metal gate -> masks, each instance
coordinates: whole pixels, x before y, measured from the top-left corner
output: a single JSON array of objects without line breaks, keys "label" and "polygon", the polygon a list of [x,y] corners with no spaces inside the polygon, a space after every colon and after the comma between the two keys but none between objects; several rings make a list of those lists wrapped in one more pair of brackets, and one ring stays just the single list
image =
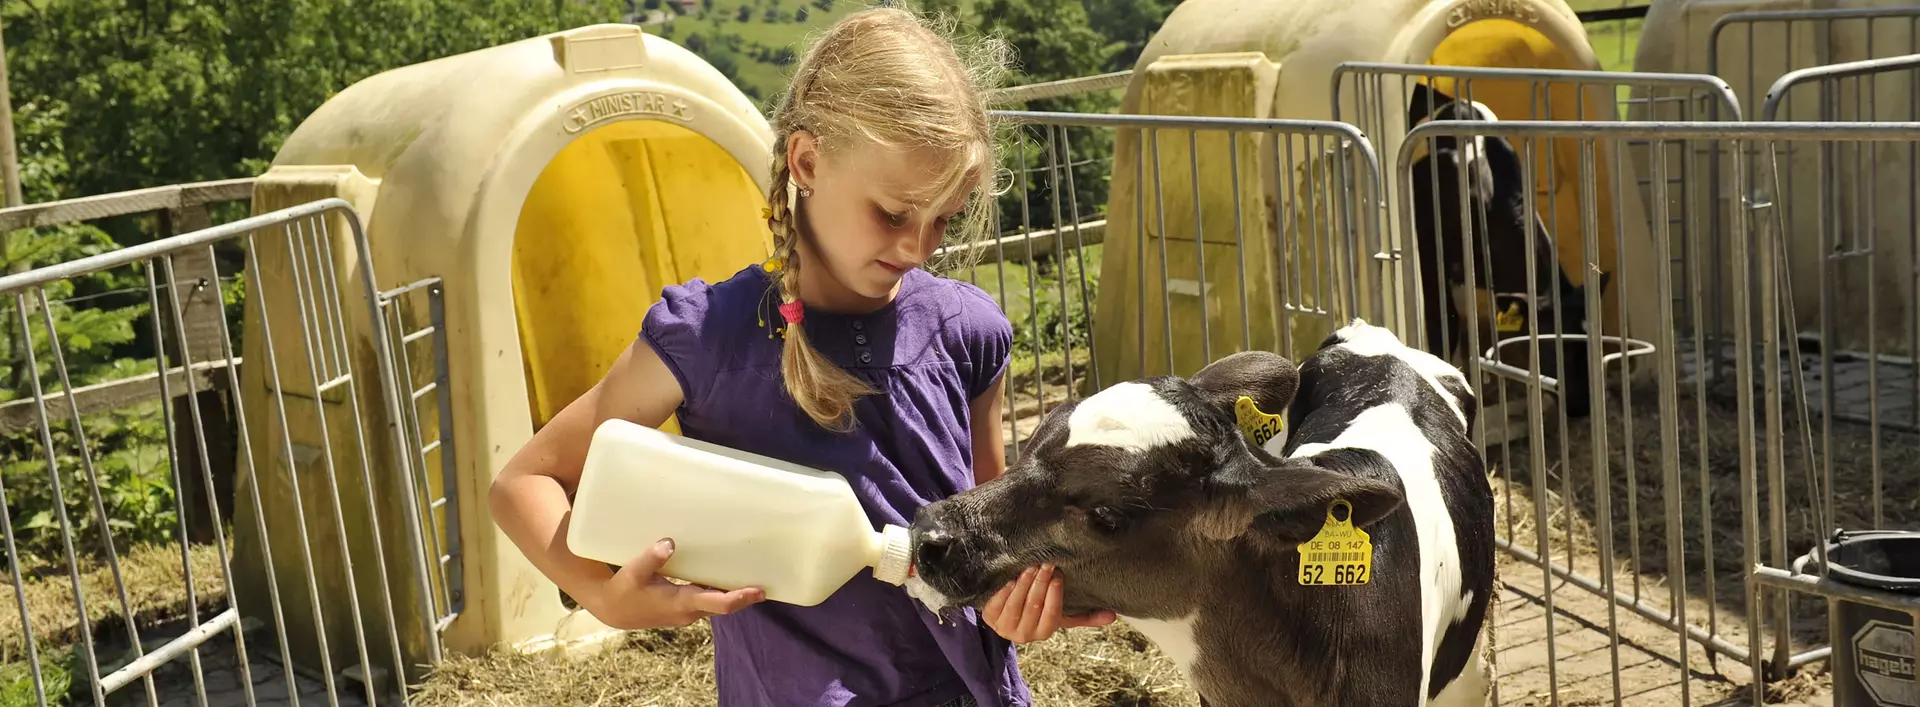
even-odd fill
[{"label": "metal gate", "polygon": [[1015,326],[1014,360],[1007,388],[1011,450],[1014,454],[1048,409],[1116,382],[1149,375],[1191,374],[1208,360],[1248,348],[1298,352],[1314,345],[1340,322],[1357,315],[1384,322],[1400,312],[1395,297],[1406,297],[1396,247],[1383,241],[1375,208],[1381,185],[1372,146],[1352,125],[1333,122],[1025,112],[994,113],[1021,131],[1007,165],[1015,170],[1012,187],[1000,201],[1002,238],[947,248],[937,255],[944,274],[975,283],[996,298]]},{"label": "metal gate", "polygon": [[[0,514],[19,623],[8,652],[23,656],[39,704],[128,702],[121,690],[139,682],[147,703],[256,703],[261,700],[363,704],[392,701],[423,664],[439,660],[438,633],[460,608],[458,526],[450,482],[433,491],[423,473],[432,455],[451,452],[451,428],[444,394],[424,418],[416,403],[447,380],[437,285],[426,284],[429,326],[407,325],[401,301],[414,287],[378,294],[359,218],[344,200],[328,199],[1,278],[15,351],[6,361],[25,398],[6,405],[31,411],[32,426],[1,463],[0,491],[10,499]],[[158,353],[144,379],[94,381],[141,362],[115,363],[108,372],[86,359],[102,310],[81,307],[89,299],[143,295],[145,311],[123,317]],[[231,406],[234,420],[233,512],[223,511],[213,458],[224,450],[199,422],[225,412],[208,406]],[[31,519],[11,514],[21,493],[43,481],[52,494],[51,507]],[[134,513],[118,475],[137,478],[162,515]],[[141,448],[118,426],[156,412],[154,448]],[[359,306],[339,272],[348,268],[366,286]],[[402,489],[405,501],[383,507],[377,486]],[[366,388],[361,351],[370,352],[380,375]],[[154,399],[145,390],[158,387],[158,410],[120,408]],[[196,539],[187,519],[204,518],[210,538]],[[407,558],[409,566],[398,578],[389,573],[389,558]],[[434,355],[410,359],[405,345],[421,342]],[[385,410],[361,414],[362,397],[385,402]],[[386,546],[396,523],[405,526],[398,547]],[[432,385],[400,384],[405,373]],[[422,430],[433,430],[437,441],[422,445]],[[93,294],[103,284],[132,285]],[[412,596],[421,609],[402,610]]]},{"label": "metal gate", "polygon": [[[1789,150],[1771,157],[1781,163],[1776,183],[1760,185],[1766,202],[1782,221],[1819,237],[1793,250],[1804,267],[1810,259],[1818,265],[1795,275],[1814,282],[1810,304],[1806,288],[1786,314],[1790,317],[1810,309],[1818,329],[1798,334],[1803,343],[1817,348],[1817,361],[1802,362],[1804,367],[1817,367],[1818,392],[1808,403],[1838,419],[1920,431],[1920,380],[1911,364],[1920,347],[1920,311],[1904,304],[1917,296],[1909,278],[1920,272],[1920,206],[1912,197],[1913,184],[1920,183],[1920,145],[1830,145],[1810,154]],[[1920,53],[1800,69],[1781,76],[1769,89],[1760,116],[1765,121],[1781,120],[1813,101],[1821,122],[1920,121]],[[1850,299],[1865,308],[1856,318],[1838,316]],[[1891,172],[1883,166],[1890,161],[1908,168]],[[1876,462],[1876,495],[1880,486]]]},{"label": "metal gate", "polygon": [[[459,507],[455,502],[457,488],[444,298],[441,278],[432,277],[377,294],[375,301],[390,368],[386,373],[389,411],[400,423],[392,425],[405,451],[400,458],[410,494],[408,505],[419,513],[405,515],[410,535],[416,538],[415,554],[422,561],[432,558],[431,570],[423,563],[418,568],[431,586],[422,591],[423,615],[433,617],[427,656],[432,663],[441,659],[438,637],[465,608]],[[431,414],[423,418],[420,408],[424,400],[432,402]],[[438,478],[432,474],[437,456]]]},{"label": "metal gate", "polygon": [[[1395,156],[1402,175],[1436,138],[1506,140],[1527,155],[1547,141],[1573,141],[1580,175],[1592,176],[1601,156],[1641,141],[1656,155],[1724,155],[1726,182],[1706,185],[1707,198],[1651,201],[1646,238],[1658,262],[1680,262],[1651,272],[1651,289],[1622,295],[1648,299],[1656,316],[1635,320],[1628,305],[1611,315],[1588,298],[1585,315],[1638,347],[1580,346],[1594,375],[1584,381],[1594,402],[1590,419],[1550,424],[1541,366],[1529,363],[1518,376],[1495,377],[1495,389],[1521,385],[1530,435],[1488,450],[1498,489],[1502,546],[1540,573],[1507,576],[1518,591],[1537,591],[1543,606],[1546,680],[1536,688],[1554,699],[1610,699],[1662,688],[1690,704],[1696,691],[1726,692],[1727,685],[1701,681],[1692,671],[1700,662],[1742,686],[1829,655],[1817,603],[1762,588],[1783,587],[1830,596],[1861,594],[1790,570],[1794,558],[1824,538],[1825,528],[1920,522],[1915,510],[1881,503],[1880,449],[1920,459],[1920,440],[1825,417],[1815,420],[1802,391],[1790,313],[1792,224],[1769,210],[1770,185],[1779,183],[1780,156],[1795,148],[1815,153],[1904,148],[1920,138],[1920,124],[1682,123],[1436,121],[1414,128]],[[1700,331],[1709,278],[1698,277],[1706,232],[1676,226],[1709,222],[1709,208],[1729,227],[1732,379],[1707,375],[1703,350],[1682,345],[1689,326]],[[1621,229],[1597,228],[1594,188],[1579,192],[1577,246],[1585,263],[1602,263],[1601,243],[1630,236]],[[1554,334],[1530,320],[1519,338],[1536,363]],[[1554,625],[1565,617],[1602,623],[1590,612],[1604,612],[1604,639]],[[1670,158],[1648,164],[1652,183],[1666,183],[1677,167]],[[1415,174],[1394,184],[1399,199],[1411,201],[1422,180]],[[1876,237],[1911,235],[1893,227],[1856,234],[1868,249]],[[1647,655],[1671,661],[1670,678],[1648,674]],[[1522,188],[1531,193],[1541,179],[1531,161],[1524,163]],[[1468,358],[1469,375],[1479,381],[1490,355]],[[1531,238],[1525,253],[1495,251],[1486,257],[1534,260]],[[1469,322],[1492,317],[1469,297]],[[1854,493],[1835,506],[1836,490],[1868,488],[1871,496]],[[1467,327],[1471,351],[1483,349],[1476,327]],[[1758,196],[1749,199],[1748,174],[1758,175]],[[1561,581],[1586,590],[1572,595],[1558,591]],[[1457,212],[1475,212],[1462,191]],[[1731,657],[1743,670],[1719,664],[1715,656]],[[1675,270],[1696,275],[1684,289]],[[1606,666],[1588,665],[1604,649]],[[1529,688],[1524,678],[1501,689]],[[1584,593],[1604,598],[1594,607]],[[1648,626],[1668,637],[1657,642]]]},{"label": "metal gate", "polygon": [[[1732,12],[1717,18],[1709,32],[1707,55],[1707,73],[1726,78],[1740,96],[1748,96],[1750,103],[1763,90],[1791,72],[1806,68],[1901,55],[1920,54],[1920,6],[1778,10]],[[1837,33],[1864,32],[1866,42],[1835,41]],[[1782,119],[1812,120],[1813,115],[1782,113]]]},{"label": "metal gate", "polygon": [[[1686,122],[1741,120],[1740,102],[1728,84],[1711,75],[1439,66],[1348,61],[1335,68],[1332,81],[1332,101],[1335,121],[1347,116],[1378,143],[1383,154],[1394,154],[1414,115],[1431,121],[1436,105],[1414,105],[1408,98],[1416,85],[1435,86],[1463,101],[1489,100],[1489,93],[1505,99],[1497,119],[1534,121],[1628,119],[1655,113]],[[1628,161],[1616,163],[1632,176],[1641,203],[1648,206],[1658,194],[1671,201],[1688,198],[1704,184],[1719,184],[1718,164],[1706,159],[1684,159],[1672,144],[1661,158],[1673,163],[1657,190],[1648,168],[1653,159],[1648,141],[1623,142]],[[1563,142],[1533,153],[1537,168],[1546,178],[1539,180],[1537,210],[1559,214],[1573,184],[1562,175],[1567,163],[1578,161]],[[1682,238],[1682,247],[1672,260],[1681,293],[1689,291],[1686,247],[1693,239]],[[1606,177],[1616,162],[1603,156],[1595,168],[1607,189],[1618,190],[1622,181]],[[1670,223],[1672,228],[1724,231],[1716,213],[1700,224]],[[1389,191],[1389,224],[1403,224],[1396,191]],[[1383,170],[1389,181],[1402,179],[1403,172],[1390,160]],[[1574,227],[1577,219],[1548,222],[1554,233]]]}]

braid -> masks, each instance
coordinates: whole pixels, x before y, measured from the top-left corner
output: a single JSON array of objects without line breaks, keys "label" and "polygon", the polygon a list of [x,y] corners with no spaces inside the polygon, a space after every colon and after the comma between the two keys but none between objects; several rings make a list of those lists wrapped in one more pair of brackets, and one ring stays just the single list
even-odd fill
[{"label": "braid", "polygon": [[[795,259],[796,240],[791,223],[792,219],[790,186],[792,179],[784,148],[778,156],[771,180],[772,186],[768,194],[769,208],[768,225],[773,237],[773,255],[781,264],[781,273],[776,283],[777,293],[793,291],[789,286],[797,284],[797,280],[788,282],[788,274],[797,270],[798,264]],[[785,139],[778,141],[784,147]]]},{"label": "braid", "polygon": [[[811,345],[800,323],[776,323],[783,328],[782,374],[786,389],[800,407],[818,424],[827,429],[844,432],[852,428],[852,406],[855,398],[874,392],[870,386],[830,362]],[[779,142],[768,198],[770,206],[768,224],[774,239],[774,255],[780,263],[773,287],[775,297],[781,304],[798,300],[800,291],[799,271],[801,266],[798,243],[803,234],[793,207],[794,191],[798,188],[793,183],[783,138]]]}]

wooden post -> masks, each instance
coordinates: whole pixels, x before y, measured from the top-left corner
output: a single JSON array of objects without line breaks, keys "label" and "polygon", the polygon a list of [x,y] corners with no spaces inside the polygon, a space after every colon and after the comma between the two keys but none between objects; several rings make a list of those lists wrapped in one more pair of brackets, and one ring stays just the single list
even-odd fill
[{"label": "wooden post", "polygon": [[7,77],[3,28],[0,28],[0,180],[4,180],[5,190],[5,205],[10,207],[23,203],[22,190],[19,177],[17,149],[12,116],[10,87]]},{"label": "wooden post", "polygon": [[[235,450],[227,398],[220,389],[201,388],[188,398],[185,390],[175,390],[171,402],[175,424],[175,445],[179,452],[181,493],[190,542],[213,543],[220,536],[208,509],[206,481],[194,425],[193,406],[198,406],[200,430],[207,445],[206,455],[213,486],[211,490],[221,519],[232,518]],[[171,255],[172,279],[164,284],[172,298],[179,300],[180,321],[177,329],[171,317],[171,305],[163,300],[165,330],[161,338],[171,367],[222,359],[221,347],[223,302],[210,247],[200,247]],[[194,204],[160,213],[161,232],[167,235],[180,235],[212,226],[206,204]]]},{"label": "wooden post", "polygon": [[[0,182],[4,182],[4,206],[10,207],[21,204],[23,200],[17,161],[17,151],[12,118],[10,88],[7,78],[5,55],[4,32],[0,27]],[[11,302],[5,302],[0,313],[0,326],[5,326],[5,331],[0,334],[0,340],[9,342],[7,353],[12,361],[25,361],[27,341],[31,339],[21,332],[22,326]],[[12,233],[0,231],[0,265],[4,265],[4,274],[17,274],[26,272],[32,264],[24,258],[16,258],[11,251]],[[26,367],[16,363],[6,383],[22,396],[27,388]]]}]

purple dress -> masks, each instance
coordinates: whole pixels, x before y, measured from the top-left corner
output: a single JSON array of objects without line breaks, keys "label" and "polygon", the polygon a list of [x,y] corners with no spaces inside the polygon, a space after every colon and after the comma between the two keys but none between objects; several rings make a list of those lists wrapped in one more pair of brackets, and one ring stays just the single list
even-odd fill
[{"label": "purple dress", "polygon": [[[908,525],[919,507],[973,486],[969,402],[986,391],[1007,367],[1012,335],[1010,323],[989,295],[975,286],[914,270],[907,273],[892,304],[865,316],[846,316],[809,309],[802,325],[819,352],[878,391],[856,402],[854,431],[839,435],[816,426],[787,395],[780,376],[781,339],[768,337],[777,315],[768,274],[757,263],[714,285],[697,278],[665,289],[644,320],[642,333],[683,386],[684,402],[676,413],[685,436],[844,475],[873,523]],[[726,707],[867,706],[933,707],[970,694],[983,706],[1028,705],[1031,698],[1018,667],[1013,646],[968,610],[961,621],[942,623],[901,588],[881,582],[865,569],[820,605],[808,608],[767,601],[736,613],[713,618],[719,705]]]}]

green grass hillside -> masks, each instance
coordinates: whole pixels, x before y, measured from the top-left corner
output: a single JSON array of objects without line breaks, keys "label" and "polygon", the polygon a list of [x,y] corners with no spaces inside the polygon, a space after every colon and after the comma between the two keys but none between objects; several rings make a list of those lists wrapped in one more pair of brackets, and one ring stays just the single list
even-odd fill
[{"label": "green grass hillside", "polygon": [[[647,26],[647,30],[691,49],[731,77],[744,92],[767,108],[784,85],[794,56],[802,49],[809,34],[852,12],[875,4],[878,0],[694,0],[694,12],[675,17],[663,24]],[[1642,21],[1596,23],[1587,27],[1595,55],[1607,70],[1630,71]],[[1575,11],[1619,7],[1619,0],[1570,0]]]},{"label": "green grass hillside", "polygon": [[693,13],[675,17],[665,24],[649,26],[645,29],[693,50],[734,80],[743,92],[767,108],[785,85],[792,61],[803,46],[809,33],[825,27],[843,16],[873,4],[862,0],[703,0]]}]

